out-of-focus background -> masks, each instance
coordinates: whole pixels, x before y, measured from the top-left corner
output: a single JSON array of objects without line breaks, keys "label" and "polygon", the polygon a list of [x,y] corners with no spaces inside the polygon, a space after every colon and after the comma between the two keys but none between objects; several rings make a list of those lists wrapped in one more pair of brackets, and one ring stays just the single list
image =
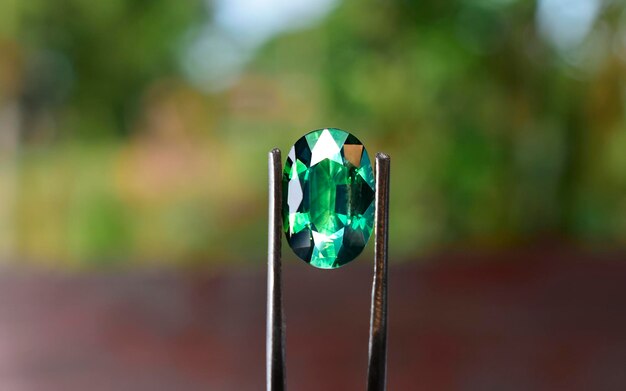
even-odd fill
[{"label": "out-of-focus background", "polygon": [[[0,388],[9,390],[76,389],[174,389],[255,390],[264,387],[264,276],[267,218],[267,151],[276,146],[285,151],[306,131],[332,125],[355,133],[372,154],[380,150],[392,155],[389,389],[484,390],[626,390],[626,262],[626,4],[619,0],[486,0],[468,1],[254,0],[172,1],[2,0],[0,8]],[[288,328],[288,386],[298,390],[349,390],[362,388],[365,376],[371,247],[355,263],[333,272],[315,270],[296,260],[285,247],[285,287]]]}]

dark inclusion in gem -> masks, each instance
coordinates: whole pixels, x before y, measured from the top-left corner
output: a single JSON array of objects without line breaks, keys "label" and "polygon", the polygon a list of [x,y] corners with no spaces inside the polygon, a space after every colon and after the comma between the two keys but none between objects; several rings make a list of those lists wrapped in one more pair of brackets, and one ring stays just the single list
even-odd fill
[{"label": "dark inclusion in gem", "polygon": [[349,262],[361,253],[373,231],[374,215],[374,178],[371,164],[366,150],[360,141],[351,134],[340,129],[328,128],[313,131],[300,138],[290,150],[283,172],[283,216],[284,228],[289,245],[300,258],[318,268],[330,269],[339,267]]}]

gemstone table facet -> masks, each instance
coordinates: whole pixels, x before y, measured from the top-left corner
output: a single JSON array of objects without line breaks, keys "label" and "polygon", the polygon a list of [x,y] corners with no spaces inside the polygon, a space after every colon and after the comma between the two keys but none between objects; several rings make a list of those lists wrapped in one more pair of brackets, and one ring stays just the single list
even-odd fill
[{"label": "gemstone table facet", "polygon": [[340,129],[328,128],[313,131],[300,138],[290,150],[283,172],[283,223],[288,243],[298,257],[318,268],[330,269],[339,267],[349,262],[361,253],[373,231],[374,217],[374,177],[371,164],[366,150],[360,141],[351,134]]}]

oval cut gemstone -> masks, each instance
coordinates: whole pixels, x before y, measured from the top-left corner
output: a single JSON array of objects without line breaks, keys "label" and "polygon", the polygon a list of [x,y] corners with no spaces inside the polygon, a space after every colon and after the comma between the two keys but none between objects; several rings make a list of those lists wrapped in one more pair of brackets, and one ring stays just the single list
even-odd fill
[{"label": "oval cut gemstone", "polygon": [[374,215],[374,178],[371,164],[366,150],[360,141],[353,135],[340,129],[328,128],[313,131],[300,138],[290,150],[283,172],[283,216],[284,228],[289,245],[300,258],[318,268],[330,269],[339,267],[349,262],[361,253],[373,231]]}]

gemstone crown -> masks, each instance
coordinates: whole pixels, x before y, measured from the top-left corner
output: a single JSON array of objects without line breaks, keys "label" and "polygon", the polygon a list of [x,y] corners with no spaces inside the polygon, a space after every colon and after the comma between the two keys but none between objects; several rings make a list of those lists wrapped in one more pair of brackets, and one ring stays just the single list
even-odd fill
[{"label": "gemstone crown", "polygon": [[284,230],[289,244],[298,257],[316,267],[326,269],[337,268],[349,262],[361,253],[373,231],[374,217],[374,177],[372,167],[366,150],[361,142],[352,134],[336,128],[327,128],[313,131],[300,138],[290,150],[283,172],[283,204],[282,209]]}]

